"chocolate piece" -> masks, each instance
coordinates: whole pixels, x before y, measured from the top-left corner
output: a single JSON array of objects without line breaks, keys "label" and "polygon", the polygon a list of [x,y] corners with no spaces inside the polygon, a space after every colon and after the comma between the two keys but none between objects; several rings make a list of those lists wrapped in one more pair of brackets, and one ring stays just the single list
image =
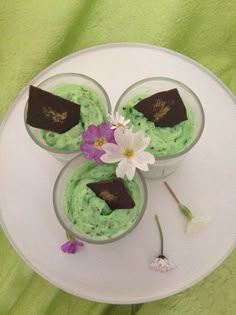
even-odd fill
[{"label": "chocolate piece", "polygon": [[143,114],[148,120],[153,122],[156,127],[172,127],[182,122],[182,121],[187,120],[187,116],[186,109],[177,89],[176,88],[170,90],[157,93],[153,95],[142,100],[134,106],[135,109]]},{"label": "chocolate piece", "polygon": [[46,130],[60,134],[64,133],[69,130],[80,122],[80,105],[72,102],[61,97],[55,95],[46,91],[30,85],[28,104],[27,118],[26,121],[30,126]]},{"label": "chocolate piece", "polygon": [[87,184],[87,185],[97,196],[105,201],[111,210],[120,209],[129,209],[134,207],[135,203],[126,188],[124,182],[121,178],[115,178],[115,179],[97,182],[95,182]]}]

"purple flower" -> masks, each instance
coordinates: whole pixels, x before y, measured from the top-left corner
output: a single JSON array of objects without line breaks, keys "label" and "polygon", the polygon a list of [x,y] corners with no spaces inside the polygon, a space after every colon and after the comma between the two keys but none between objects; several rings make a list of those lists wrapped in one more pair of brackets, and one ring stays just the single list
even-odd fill
[{"label": "purple flower", "polygon": [[82,133],[83,142],[80,147],[81,152],[83,153],[85,158],[89,160],[94,160],[96,164],[101,164],[102,162],[100,158],[105,152],[102,148],[102,146],[106,143],[115,143],[114,134],[114,132],[107,123],[102,123],[102,124],[98,126],[92,125],[89,126],[87,130]]},{"label": "purple flower", "polygon": [[80,248],[84,246],[85,245],[81,242],[76,240],[71,240],[65,243],[61,246],[61,250],[65,253],[71,254],[75,254]]}]

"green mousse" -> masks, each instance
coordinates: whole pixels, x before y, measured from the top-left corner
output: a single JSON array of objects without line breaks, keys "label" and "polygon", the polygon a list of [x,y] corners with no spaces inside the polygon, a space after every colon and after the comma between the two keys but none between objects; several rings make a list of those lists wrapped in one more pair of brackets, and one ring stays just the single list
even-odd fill
[{"label": "green mousse", "polygon": [[150,137],[151,141],[147,149],[145,149],[156,157],[156,158],[161,157],[171,156],[176,154],[184,150],[191,143],[194,131],[194,119],[193,112],[186,106],[187,115],[188,119],[178,124],[173,127],[156,127],[154,123],[148,120],[141,112],[137,111],[134,107],[136,104],[147,96],[137,96],[129,101],[122,109],[122,113],[125,118],[130,120],[130,125],[133,125],[133,131],[136,132],[140,130],[144,130],[145,136]]},{"label": "green mousse", "polygon": [[66,132],[62,134],[58,134],[48,131],[42,130],[42,135],[47,145],[62,151],[71,151],[79,149],[82,142],[82,132],[87,129],[90,124],[98,125],[106,121],[106,113],[104,107],[100,98],[95,92],[86,87],[74,84],[62,84],[50,89],[49,93],[50,92],[61,97],[81,105],[80,113],[81,117],[81,122]]},{"label": "green mousse", "polygon": [[135,207],[131,209],[119,209],[111,211],[105,201],[98,197],[96,195],[87,185],[88,183],[116,178],[115,169],[117,165],[109,164],[96,165],[93,161],[88,161],[76,169],[70,176],[67,182],[64,195],[64,206],[65,212],[68,218],[73,224],[76,230],[83,235],[94,240],[105,240],[119,236],[129,229],[134,223],[140,214],[142,201],[139,187],[135,179],[131,180],[131,181],[124,179],[125,186],[135,202]]}]

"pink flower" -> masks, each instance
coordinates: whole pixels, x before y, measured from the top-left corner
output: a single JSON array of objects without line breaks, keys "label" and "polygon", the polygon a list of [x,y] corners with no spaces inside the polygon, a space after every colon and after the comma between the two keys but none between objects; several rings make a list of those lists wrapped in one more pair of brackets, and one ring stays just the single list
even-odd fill
[{"label": "pink flower", "polygon": [[153,270],[158,271],[162,273],[168,272],[174,268],[174,264],[170,261],[163,255],[158,255],[160,256],[156,257],[151,261],[150,266]]},{"label": "pink flower", "polygon": [[76,240],[71,240],[65,243],[61,246],[61,250],[65,253],[71,254],[75,254],[80,248],[84,246],[85,245],[81,242]]},{"label": "pink flower", "polygon": [[102,124],[98,126],[92,125],[89,126],[87,130],[82,133],[83,142],[80,147],[81,152],[83,153],[85,158],[89,160],[94,160],[96,164],[101,164],[102,162],[100,158],[105,152],[102,148],[103,145],[107,143],[115,143],[114,134],[114,132],[107,123],[102,123]]},{"label": "pink flower", "polygon": [[163,236],[161,225],[159,219],[157,215],[155,215],[155,218],[159,232],[161,241],[161,254],[153,259],[150,263],[150,267],[154,270],[163,273],[167,272],[171,270],[175,267],[173,263],[166,258],[163,254],[164,245]]}]

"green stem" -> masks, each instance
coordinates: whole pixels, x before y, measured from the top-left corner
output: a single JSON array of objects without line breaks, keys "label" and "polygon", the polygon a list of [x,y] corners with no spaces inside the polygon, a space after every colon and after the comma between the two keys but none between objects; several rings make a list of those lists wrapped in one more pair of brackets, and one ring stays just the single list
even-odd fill
[{"label": "green stem", "polygon": [[138,311],[142,305],[143,304],[131,304],[131,315],[135,315]]},{"label": "green stem", "polygon": [[158,228],[160,234],[161,244],[161,255],[163,255],[163,249],[164,245],[163,236],[161,225],[159,219],[157,215],[155,215],[155,217]]},{"label": "green stem", "polygon": [[173,191],[167,182],[164,182],[165,185],[175,200],[180,207],[181,204],[175,193]]},{"label": "green stem", "polygon": [[190,210],[184,205],[180,202],[176,195],[168,184],[169,183],[165,182],[164,183],[168,190],[171,194],[177,203],[180,210],[185,217],[190,221],[192,220],[193,216]]},{"label": "green stem", "polygon": [[70,241],[74,240],[73,236],[68,232],[66,230],[66,234],[68,241]]},{"label": "green stem", "polygon": [[180,203],[179,208],[180,210],[185,217],[190,221],[193,219],[193,216],[191,212],[185,205],[181,204]]},{"label": "green stem", "polygon": [[136,308],[134,304],[131,304],[131,315],[135,315],[136,313]]}]

